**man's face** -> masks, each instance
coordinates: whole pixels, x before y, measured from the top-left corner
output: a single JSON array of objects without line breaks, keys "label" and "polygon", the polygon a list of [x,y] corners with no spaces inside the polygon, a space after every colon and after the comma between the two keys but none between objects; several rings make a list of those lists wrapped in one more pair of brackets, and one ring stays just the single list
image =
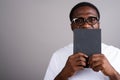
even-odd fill
[{"label": "man's face", "polygon": [[99,22],[98,15],[95,9],[88,6],[82,6],[84,7],[80,7],[76,9],[73,13],[73,17],[72,15],[73,19],[73,22],[72,20],[71,26],[72,30],[80,28],[81,29],[98,29],[99,27]]}]

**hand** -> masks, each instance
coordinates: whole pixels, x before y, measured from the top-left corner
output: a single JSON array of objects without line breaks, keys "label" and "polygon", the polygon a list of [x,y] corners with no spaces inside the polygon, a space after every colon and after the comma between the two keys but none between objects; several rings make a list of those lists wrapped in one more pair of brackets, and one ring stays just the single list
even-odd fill
[{"label": "hand", "polygon": [[114,69],[109,62],[106,57],[102,54],[95,54],[93,55],[89,58],[89,62],[88,63],[93,70],[97,72],[100,71],[102,71],[106,76],[110,76],[114,74],[115,70]]},{"label": "hand", "polygon": [[86,58],[89,57],[85,54],[81,53],[76,53],[70,56],[69,57],[64,68],[63,69],[57,76],[55,79],[56,80],[62,80],[60,79],[65,80],[69,79],[67,78],[70,77],[76,72],[85,68],[83,67],[86,66]]},{"label": "hand", "polygon": [[67,74],[71,74],[69,75],[71,76],[77,71],[84,69],[84,68],[86,65],[86,59],[88,56],[86,54],[82,53],[76,53],[70,56],[69,57],[66,64],[64,68],[65,71],[69,73]]}]

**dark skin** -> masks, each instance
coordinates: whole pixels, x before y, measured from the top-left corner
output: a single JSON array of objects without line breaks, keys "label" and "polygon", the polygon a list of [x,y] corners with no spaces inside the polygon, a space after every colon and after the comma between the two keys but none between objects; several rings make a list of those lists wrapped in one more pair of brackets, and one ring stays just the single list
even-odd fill
[{"label": "dark skin", "polygon": [[[69,56],[65,66],[60,73],[56,76],[55,80],[68,80],[68,78],[72,76],[78,71],[80,71],[84,69],[84,66],[86,66],[86,58],[87,58],[89,57],[85,54],[81,52],[79,52],[79,53],[71,55],[72,56]],[[97,72],[99,71],[104,72],[102,73],[110,78],[110,80],[120,80],[120,75],[112,66],[104,55],[105,54],[94,54],[90,57],[89,58],[88,63],[93,70]],[[88,6],[82,6],[84,7],[77,8],[74,12],[72,17],[75,18],[81,17],[86,18],[90,17],[91,16],[96,17],[98,16],[96,10]],[[98,29],[99,27],[99,22],[94,25],[90,25],[87,23],[83,24],[85,25],[80,26],[74,23],[71,23],[71,27],[73,31],[75,29],[78,28],[89,29],[93,29],[94,26],[94,29]]]}]

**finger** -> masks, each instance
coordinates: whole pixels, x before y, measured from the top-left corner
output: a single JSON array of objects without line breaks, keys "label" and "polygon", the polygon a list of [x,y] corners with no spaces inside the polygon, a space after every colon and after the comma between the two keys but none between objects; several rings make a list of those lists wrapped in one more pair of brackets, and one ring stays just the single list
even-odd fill
[{"label": "finger", "polygon": [[102,72],[102,68],[99,64],[99,66],[97,66],[93,68],[92,69],[97,72],[101,70]]},{"label": "finger", "polygon": [[76,61],[82,61],[86,62],[86,58],[82,56],[81,56],[77,58],[76,57]]},{"label": "finger", "polygon": [[103,64],[99,61],[95,62],[91,62],[93,63],[89,64],[91,68],[94,68]]},{"label": "finger", "polygon": [[75,71],[83,70],[85,68],[82,66],[76,66]]},{"label": "finger", "polygon": [[77,52],[79,53],[75,53],[74,57],[78,58],[78,57],[82,56],[86,58],[89,57],[87,55],[81,52]]},{"label": "finger", "polygon": [[103,57],[104,56],[99,54],[95,54],[93,55],[89,58],[89,62],[87,63],[91,64],[91,62],[95,62],[100,61]]},{"label": "finger", "polygon": [[83,70],[85,68],[83,66],[79,66],[78,69],[79,70]]},{"label": "finger", "polygon": [[90,66],[92,68],[102,64],[101,59],[92,59],[88,61],[88,63]]},{"label": "finger", "polygon": [[82,61],[80,61],[75,64],[78,66],[84,66],[82,67],[86,66],[86,62]]},{"label": "finger", "polygon": [[90,58],[94,58],[103,57],[105,55],[101,54],[92,54],[94,55],[90,56]]}]

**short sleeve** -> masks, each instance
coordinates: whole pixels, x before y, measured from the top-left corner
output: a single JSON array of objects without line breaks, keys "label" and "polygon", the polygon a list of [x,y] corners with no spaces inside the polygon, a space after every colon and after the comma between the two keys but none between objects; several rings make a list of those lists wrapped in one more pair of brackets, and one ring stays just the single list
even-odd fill
[{"label": "short sleeve", "polygon": [[48,66],[44,79],[45,80],[54,80],[54,78],[58,75],[59,71],[59,70],[58,66],[59,68],[58,63],[58,59],[56,58],[58,58],[56,54],[53,54],[53,55]]}]

